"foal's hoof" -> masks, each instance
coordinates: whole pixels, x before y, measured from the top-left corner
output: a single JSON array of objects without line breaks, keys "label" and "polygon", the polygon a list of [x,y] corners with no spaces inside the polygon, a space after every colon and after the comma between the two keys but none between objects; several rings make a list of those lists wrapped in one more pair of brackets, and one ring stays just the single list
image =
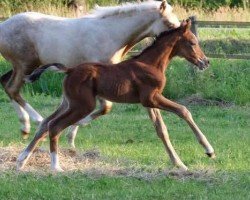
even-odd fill
[{"label": "foal's hoof", "polygon": [[29,133],[25,131],[21,130],[22,139],[26,140],[27,138],[28,140],[29,134]]},{"label": "foal's hoof", "polygon": [[184,165],[180,165],[182,166],[178,166],[178,170],[184,172],[188,171],[188,167]]},{"label": "foal's hoof", "polygon": [[206,153],[208,157],[212,158],[212,159],[216,158],[216,156],[214,152],[212,153]]}]

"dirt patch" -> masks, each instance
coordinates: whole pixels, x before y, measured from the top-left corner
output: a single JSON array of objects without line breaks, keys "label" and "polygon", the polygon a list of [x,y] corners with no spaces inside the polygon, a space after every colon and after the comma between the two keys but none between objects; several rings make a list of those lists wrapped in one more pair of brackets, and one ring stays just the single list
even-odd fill
[{"label": "dirt patch", "polygon": [[210,99],[206,99],[202,97],[202,96],[198,94],[193,94],[195,95],[192,95],[183,99],[179,100],[180,103],[186,105],[196,105],[213,106],[226,107],[230,107],[234,106],[234,103],[225,101],[221,99],[212,100]]},{"label": "dirt patch", "polygon": [[[183,180],[188,179],[209,179],[214,172],[212,170],[208,171],[204,170],[194,172],[190,171],[185,172],[178,170],[173,170],[145,169],[145,166],[141,168],[139,167],[130,167],[134,164],[129,165],[127,160],[113,160],[103,156],[98,149],[92,149],[84,151],[77,151],[66,149],[60,149],[59,157],[60,159],[61,167],[65,170],[64,174],[68,174],[77,172],[82,173],[92,178],[98,178],[103,176],[118,177],[131,177],[140,179],[145,180],[152,180],[158,178],[170,177]],[[47,175],[51,173],[50,168],[50,160],[49,151],[45,149],[40,148],[35,150],[33,154],[22,172],[16,172],[16,161],[19,154],[23,149],[19,147],[15,146],[9,146],[7,147],[0,147],[0,174],[3,172],[29,173],[33,173],[36,175]]]}]

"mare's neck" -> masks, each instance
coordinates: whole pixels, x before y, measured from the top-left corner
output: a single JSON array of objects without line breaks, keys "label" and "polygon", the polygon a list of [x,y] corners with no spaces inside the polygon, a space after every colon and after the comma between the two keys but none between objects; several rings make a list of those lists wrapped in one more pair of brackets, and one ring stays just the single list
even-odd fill
[{"label": "mare's neck", "polygon": [[159,14],[155,12],[141,12],[134,16],[125,16],[123,17],[119,16],[116,18],[109,17],[102,19],[97,19],[101,25],[104,32],[107,32],[107,27],[109,27],[109,34],[106,34],[112,36],[112,37],[106,39],[107,48],[113,48],[108,51],[110,54],[110,58],[113,63],[120,61],[123,56],[137,43],[146,37],[153,36],[151,31],[152,24],[159,18]]},{"label": "mare's neck", "polygon": [[153,45],[152,45],[144,50],[139,56],[135,57],[136,60],[156,68],[160,70],[160,71],[164,73],[170,61],[175,55],[175,45],[178,39],[178,38],[175,33],[172,33],[165,36],[161,36],[157,38]]}]

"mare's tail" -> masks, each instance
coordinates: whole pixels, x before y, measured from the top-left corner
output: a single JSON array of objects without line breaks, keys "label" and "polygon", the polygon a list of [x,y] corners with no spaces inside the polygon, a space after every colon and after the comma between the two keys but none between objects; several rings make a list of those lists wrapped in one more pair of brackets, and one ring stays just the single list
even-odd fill
[{"label": "mare's tail", "polygon": [[24,82],[29,82],[31,83],[37,80],[38,80],[42,73],[46,71],[46,70],[50,70],[59,72],[66,73],[69,71],[69,68],[65,67],[63,64],[57,63],[51,63],[53,64],[49,64],[41,66],[33,71],[30,75],[25,76],[24,80],[26,81]]}]

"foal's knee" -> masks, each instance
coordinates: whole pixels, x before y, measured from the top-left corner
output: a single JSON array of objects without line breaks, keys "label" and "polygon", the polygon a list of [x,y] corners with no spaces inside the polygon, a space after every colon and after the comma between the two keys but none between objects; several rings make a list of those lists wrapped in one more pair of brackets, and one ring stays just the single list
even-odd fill
[{"label": "foal's knee", "polygon": [[183,119],[188,120],[192,118],[192,114],[191,113],[185,106],[181,106],[181,107],[178,112],[178,115],[183,118]]}]

